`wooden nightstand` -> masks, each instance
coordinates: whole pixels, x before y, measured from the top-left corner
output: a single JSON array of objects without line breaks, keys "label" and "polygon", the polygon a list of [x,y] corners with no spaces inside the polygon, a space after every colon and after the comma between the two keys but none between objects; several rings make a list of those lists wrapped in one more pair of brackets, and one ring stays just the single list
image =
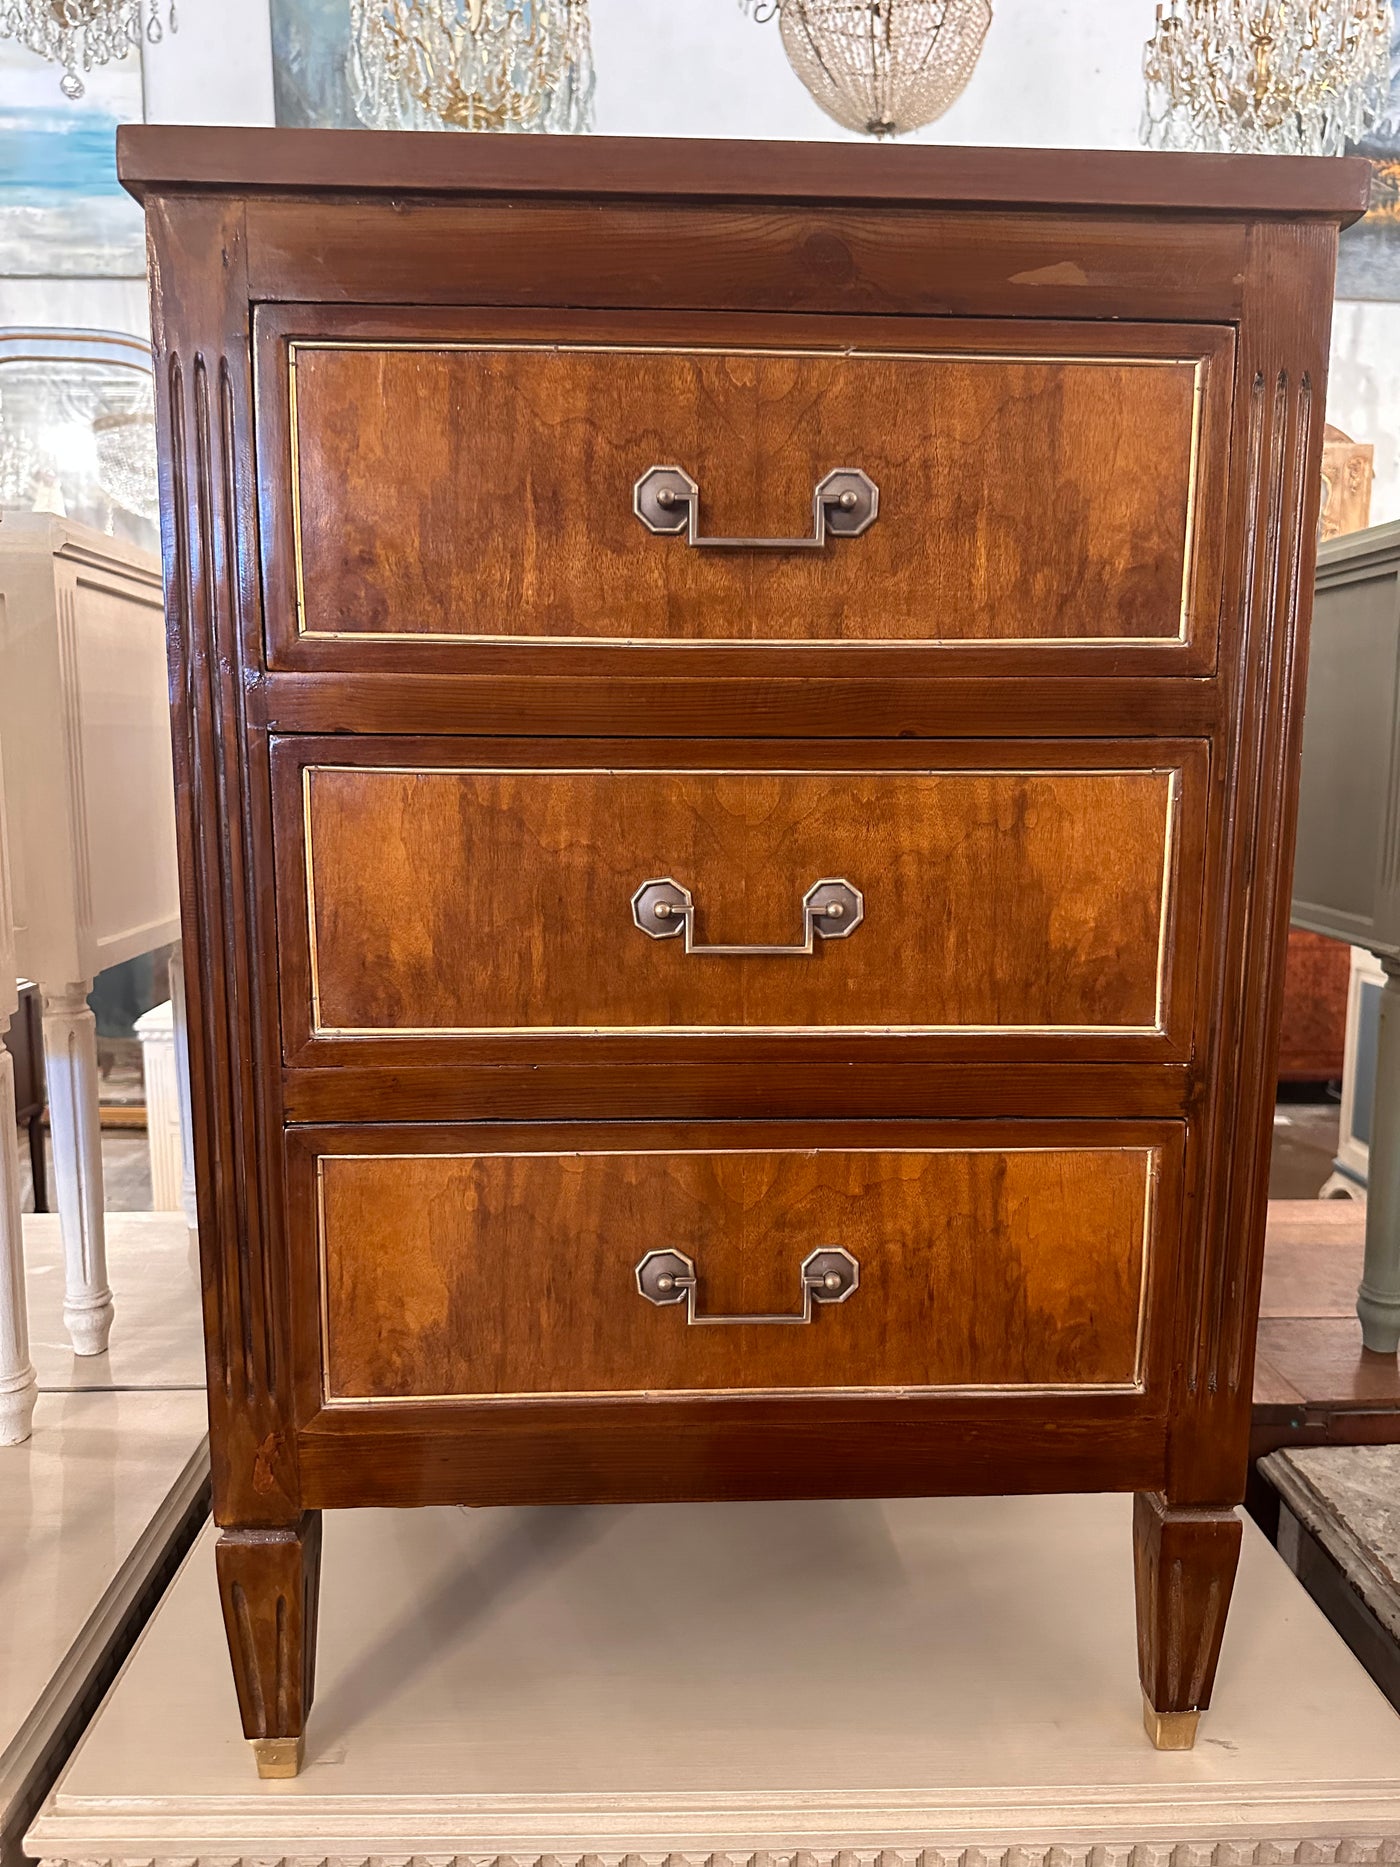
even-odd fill
[{"label": "wooden nightstand", "polygon": [[1336,228],[1362,211],[1368,171],[1359,161],[135,129],[120,133],[123,178],[148,205],[167,565],[221,1585],[245,1728],[268,1774],[296,1769],[312,1687],[319,1514],[325,1507],[1119,1489],[1135,1492],[1141,1679],[1154,1742],[1186,1745],[1210,1692],[1240,1538],[1257,1299]]}]

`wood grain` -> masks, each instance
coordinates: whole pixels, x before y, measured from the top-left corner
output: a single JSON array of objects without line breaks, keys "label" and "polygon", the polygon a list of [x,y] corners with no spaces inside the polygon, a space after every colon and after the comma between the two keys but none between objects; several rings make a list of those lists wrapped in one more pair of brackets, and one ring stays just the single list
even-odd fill
[{"label": "wood grain", "polygon": [[607,238],[599,238],[600,209],[575,199],[523,201],[489,197],[342,198],[331,216],[315,196],[260,195],[245,203],[254,297],[265,304],[404,305],[404,274],[414,274],[414,306],[572,306],[837,314],[1067,318],[1111,316],[1233,323],[1239,314],[1247,223],[1242,218],[1191,218],[1186,212],[1144,220],[1122,214],[946,209],[886,204],[879,213],[833,203],[689,204],[682,213],[664,203],[617,199],[604,210]]},{"label": "wood grain", "polygon": [[[1183,632],[1195,471],[1195,361],[1020,360],[698,348],[681,351],[624,347],[343,348],[294,345],[302,607],[308,632],[741,641],[1126,638],[1171,639]],[[653,464],[679,464],[699,483],[704,534],[796,538],[811,535],[813,486],[835,467],[861,467],[881,487],[880,515],[869,532],[819,551],[704,551],[647,532],[632,512],[633,483]]]},{"label": "wood grain", "polygon": [[1159,1402],[1135,1396],[1034,1394],[966,1399],[893,1392],[873,1401],[793,1395],[740,1399],[654,1397],[637,1402],[549,1400],[324,1409],[298,1435],[298,1453],[307,1503],[316,1508],[536,1505],[915,1496],[965,1496],[1137,1489],[1162,1482],[1164,1423]]},{"label": "wood grain", "polygon": [[1034,1119],[1052,1108],[1061,1119],[1180,1119],[1193,1111],[1197,1100],[1192,1067],[1186,1064],[976,1063],[841,1060],[833,1067],[772,1068],[752,1061],[743,1070],[726,1061],[556,1063],[551,1060],[470,1064],[439,1054],[436,1064],[407,1067],[361,1060],[359,1042],[328,1065],[287,1069],[282,1093],[289,1123],[382,1122],[389,1111],[400,1122],[441,1122],[581,1119],[658,1121],[736,1119],[840,1119],[856,1108],[871,1119]]},{"label": "wood grain", "polygon": [[[923,739],[1061,737],[1205,737],[1220,728],[1220,694],[1217,683],[1134,673],[1135,659],[1157,650],[1068,649],[1057,651],[1073,663],[1055,683],[1010,672],[1014,650],[980,650],[981,673],[963,678],[951,672],[951,658],[974,650],[939,651],[949,671],[934,679],[909,669],[922,650],[823,649],[815,654],[841,658],[847,668],[822,677],[769,666],[763,679],[690,675],[640,678],[606,671],[609,658],[634,655],[630,650],[532,649],[548,656],[551,672],[503,676],[403,671],[404,644],[353,644],[355,673],[274,673],[258,683],[250,698],[261,724],[274,733],[473,735],[526,732],[544,737],[577,734],[625,739],[652,735],[662,720],[671,739],[734,736]],[[1081,669],[1086,654],[1111,661],[1113,672],[1088,676]],[[748,649],[695,650],[706,657],[752,655]],[[581,660],[573,676],[552,670],[572,656]],[[522,653],[513,648],[474,650],[478,656]],[[1009,658],[995,668],[985,665],[991,656]]]},{"label": "wood grain", "polygon": [[[519,1153],[332,1156],[318,1161],[326,1326],[326,1392],[330,1400],[490,1394],[888,1386],[1129,1386],[1137,1380],[1149,1189],[1159,1164],[1150,1147],[1017,1149],[1013,1139],[984,1151],[845,1151],[826,1148],[814,1132],[801,1152],[750,1149],[738,1133],[732,1151],[651,1151],[644,1135],[622,1138],[618,1152],[535,1153],[522,1135]],[[636,1289],[635,1268],[650,1250],[673,1248],[696,1262],[702,1315],[780,1314],[799,1310],[802,1260],[821,1246],[840,1246],[858,1259],[860,1284],[841,1304],[817,1304],[808,1325],[691,1326],[682,1308],[653,1306]]]},{"label": "wood grain", "polygon": [[[326,1033],[527,1029],[996,1027],[1156,1028],[1173,775],[1167,770],[1124,772],[485,772],[311,767],[306,806],[318,1029]],[[674,877],[694,894],[700,942],[790,945],[802,935],[802,896],[822,877],[845,877],[866,895],[865,920],[845,939],[820,941],[810,958],[686,955],[680,939],[652,940],[634,925],[630,903],[639,886],[655,877]],[[288,922],[303,910],[288,898]]]}]

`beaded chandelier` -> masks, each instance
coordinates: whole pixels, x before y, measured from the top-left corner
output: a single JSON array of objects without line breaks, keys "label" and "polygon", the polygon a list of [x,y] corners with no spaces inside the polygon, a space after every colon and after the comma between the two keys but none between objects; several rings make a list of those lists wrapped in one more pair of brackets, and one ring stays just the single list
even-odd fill
[{"label": "beaded chandelier", "polygon": [[591,128],[594,82],[587,0],[351,0],[350,88],[356,111],[364,123],[377,128],[579,132]]},{"label": "beaded chandelier", "polygon": [[73,101],[83,96],[85,88],[82,74],[122,58],[145,41],[154,44],[162,40],[167,25],[172,32],[178,28],[173,0],[163,7],[160,0],[0,0],[0,38],[10,38],[64,68],[59,88]]},{"label": "beaded chandelier", "polygon": [[1156,30],[1145,51],[1147,97],[1141,139],[1154,148],[1270,153],[1338,154],[1376,123],[1384,107],[1390,80],[1391,0],[1171,0],[1158,5]]},{"label": "beaded chandelier", "polygon": [[748,10],[760,21],[777,16],[788,61],[820,107],[846,128],[882,139],[925,126],[941,116],[964,90],[976,65],[992,16],[990,0],[751,0]]}]

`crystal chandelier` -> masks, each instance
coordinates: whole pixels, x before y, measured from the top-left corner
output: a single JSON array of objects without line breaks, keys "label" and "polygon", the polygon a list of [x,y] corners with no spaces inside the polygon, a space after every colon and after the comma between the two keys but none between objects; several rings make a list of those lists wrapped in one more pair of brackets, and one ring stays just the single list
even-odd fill
[{"label": "crystal chandelier", "polygon": [[0,0],[0,38],[13,38],[28,49],[64,67],[60,90],[73,101],[84,95],[83,73],[123,58],[144,40],[155,45],[164,37],[163,15],[172,33],[178,28],[174,0],[106,0]]},{"label": "crystal chandelier", "polygon": [[1340,154],[1347,142],[1359,140],[1381,115],[1389,86],[1391,0],[1169,0],[1157,6],[1157,26],[1144,54],[1147,94],[1141,140],[1155,148],[1270,153]]},{"label": "crystal chandelier", "polygon": [[91,423],[95,446],[98,483],[109,499],[123,510],[154,522],[159,513],[156,446],[153,403],[150,397],[145,409],[119,409],[97,415]]},{"label": "crystal chandelier", "polygon": [[591,129],[594,82],[587,0],[351,0],[351,36],[348,73],[355,110],[364,123],[377,128],[579,132]]},{"label": "crystal chandelier", "polygon": [[148,548],[154,540],[157,486],[153,380],[148,343],[123,333],[0,327],[0,510],[48,510],[117,534]]},{"label": "crystal chandelier", "polygon": [[876,137],[893,136],[925,126],[943,114],[968,85],[992,18],[991,0],[754,0],[746,8],[760,21],[777,16],[787,59],[818,105],[845,128]]}]

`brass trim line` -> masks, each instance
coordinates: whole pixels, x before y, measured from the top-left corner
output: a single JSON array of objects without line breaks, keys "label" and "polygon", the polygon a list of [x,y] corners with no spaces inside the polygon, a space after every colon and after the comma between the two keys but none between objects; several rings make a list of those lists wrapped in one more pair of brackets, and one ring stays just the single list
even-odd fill
[{"label": "brass trim line", "polygon": [[[727,648],[802,649],[922,648],[1178,648],[1189,643],[1189,614],[1196,574],[1199,449],[1207,359],[1199,356],[1125,356],[865,349],[858,347],[805,346],[800,348],[729,345],[600,344],[547,342],[287,339],[287,385],[296,633],[299,640],[336,642],[530,646],[652,647],[677,650]],[[684,638],[431,631],[369,631],[310,629],[306,621],[297,386],[297,352],[317,350],[363,352],[485,352],[821,358],[1000,364],[1065,364],[1092,367],[1193,369],[1192,414],[1188,456],[1181,603],[1176,634],[1157,636],[944,637],[922,636],[839,638]]]}]

